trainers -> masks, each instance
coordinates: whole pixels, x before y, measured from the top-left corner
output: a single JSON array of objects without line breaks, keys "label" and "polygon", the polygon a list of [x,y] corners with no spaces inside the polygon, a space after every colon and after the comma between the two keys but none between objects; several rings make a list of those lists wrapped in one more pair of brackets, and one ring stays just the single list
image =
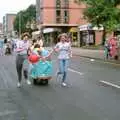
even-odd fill
[{"label": "trainers", "polygon": [[63,81],[62,86],[66,87],[68,85],[64,82]]},{"label": "trainers", "polygon": [[31,82],[28,80],[26,81],[28,85],[31,85]]},{"label": "trainers", "polygon": [[17,84],[18,89],[20,86],[21,88],[21,83],[19,81]]}]

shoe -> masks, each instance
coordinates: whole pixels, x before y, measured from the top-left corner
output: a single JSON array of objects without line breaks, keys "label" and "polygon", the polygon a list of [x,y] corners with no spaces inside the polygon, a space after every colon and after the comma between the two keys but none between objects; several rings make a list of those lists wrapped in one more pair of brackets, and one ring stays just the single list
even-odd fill
[{"label": "shoe", "polygon": [[63,87],[66,87],[67,85],[64,81],[62,84]]},{"label": "shoe", "polygon": [[19,81],[17,84],[18,89],[19,88],[21,87],[21,83]]},{"label": "shoe", "polygon": [[26,81],[28,85],[31,85],[31,82],[28,80]]}]

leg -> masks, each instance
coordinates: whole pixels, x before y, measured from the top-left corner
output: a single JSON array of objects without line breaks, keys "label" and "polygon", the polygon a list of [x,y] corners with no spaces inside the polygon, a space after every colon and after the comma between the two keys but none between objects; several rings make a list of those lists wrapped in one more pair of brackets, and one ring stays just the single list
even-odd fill
[{"label": "leg", "polygon": [[27,59],[27,56],[25,55],[23,55],[23,64],[22,62],[23,66],[23,74],[26,81],[28,78],[28,63],[26,59]]},{"label": "leg", "polygon": [[4,49],[2,47],[2,57],[4,54]]},{"label": "leg", "polygon": [[63,82],[65,82],[66,81],[67,73],[69,62],[69,60],[67,59],[63,61],[63,72],[64,70],[63,75]]},{"label": "leg", "polygon": [[16,58],[16,68],[18,77],[18,81],[21,82],[22,78],[22,65],[23,67],[22,60],[22,56],[19,56],[19,54]]},{"label": "leg", "polygon": [[23,57],[24,60],[23,61],[24,66],[23,64],[24,68],[23,66],[23,71],[24,77],[28,85],[32,84],[31,83],[29,80],[29,64],[27,60],[27,56],[25,54]]},{"label": "leg", "polygon": [[26,69],[23,70],[24,77],[27,81],[28,78],[28,70]]},{"label": "leg", "polygon": [[2,48],[0,48],[0,56],[2,56]]},{"label": "leg", "polygon": [[58,74],[63,74],[64,70],[64,67],[63,60],[59,60],[59,72],[56,74],[60,75]]}]

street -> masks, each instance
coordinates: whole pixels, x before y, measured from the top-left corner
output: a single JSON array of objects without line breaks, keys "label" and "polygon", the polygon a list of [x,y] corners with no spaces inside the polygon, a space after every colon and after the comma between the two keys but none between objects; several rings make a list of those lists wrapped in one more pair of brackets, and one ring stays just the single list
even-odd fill
[{"label": "street", "polygon": [[74,56],[70,62],[70,66],[68,74],[68,83],[72,86],[68,87],[61,87],[57,81],[56,82],[57,61],[56,57],[53,57],[53,66],[54,64],[53,78],[50,82],[48,86],[35,86],[33,85],[29,86],[24,83],[21,88],[16,88],[17,81],[17,77],[15,69],[15,56],[5,56],[0,58],[0,120],[118,120],[120,117],[120,93],[119,89],[117,89],[107,86],[100,84],[101,80],[114,83],[120,85],[120,66],[118,66],[97,61],[90,61],[90,59]]}]

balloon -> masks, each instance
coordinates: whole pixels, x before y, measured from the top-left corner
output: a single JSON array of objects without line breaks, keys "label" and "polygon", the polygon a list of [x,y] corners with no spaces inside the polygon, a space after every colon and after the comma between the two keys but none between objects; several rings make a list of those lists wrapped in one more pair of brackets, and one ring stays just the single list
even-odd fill
[{"label": "balloon", "polygon": [[39,57],[36,55],[33,54],[28,57],[28,58],[31,63],[35,63],[39,61]]}]

